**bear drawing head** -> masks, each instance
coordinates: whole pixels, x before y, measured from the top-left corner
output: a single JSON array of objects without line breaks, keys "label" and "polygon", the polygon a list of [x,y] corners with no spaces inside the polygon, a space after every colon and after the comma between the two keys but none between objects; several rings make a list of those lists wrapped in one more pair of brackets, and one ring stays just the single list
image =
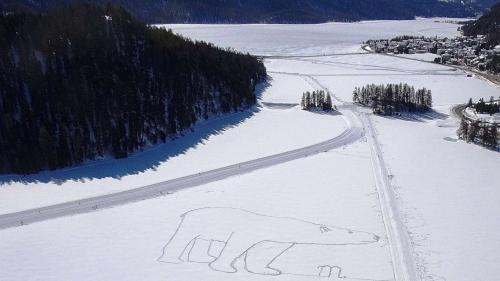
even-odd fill
[{"label": "bear drawing head", "polygon": [[372,233],[360,231],[353,230],[344,228],[321,225],[317,225],[317,236],[321,242],[321,243],[333,245],[352,244],[365,244],[378,242],[380,239],[380,237]]}]

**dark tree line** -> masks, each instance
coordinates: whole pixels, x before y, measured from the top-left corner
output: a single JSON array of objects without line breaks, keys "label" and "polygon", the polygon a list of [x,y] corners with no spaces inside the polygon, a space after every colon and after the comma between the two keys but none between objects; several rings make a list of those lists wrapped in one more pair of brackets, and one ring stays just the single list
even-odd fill
[{"label": "dark tree line", "polygon": [[319,91],[313,91],[312,93],[308,91],[302,94],[301,105],[302,109],[307,110],[318,110],[329,111],[333,109],[333,105],[331,95],[322,90],[317,90]]},{"label": "dark tree line", "polygon": [[407,35],[400,35],[402,36],[397,36],[391,39],[390,41],[400,41],[414,39],[425,39],[425,37],[423,36]]},{"label": "dark tree line", "polygon": [[491,149],[496,149],[499,144],[499,134],[498,130],[497,125],[488,123],[487,122],[473,121],[468,120],[462,116],[459,128],[457,132],[459,138],[468,142],[471,142],[479,144]]},{"label": "dark tree line", "polygon": [[477,20],[472,21],[467,23],[463,26],[461,28],[465,36],[469,36],[486,35],[486,43],[480,47],[490,49],[494,47],[500,43],[500,25],[498,24],[500,19],[500,4],[496,0],[494,4],[490,10],[485,13]]},{"label": "dark tree line", "polygon": [[197,120],[221,113],[235,112],[256,103],[255,86],[267,76],[264,65],[253,56],[227,51],[202,42],[193,42],[175,35],[170,31],[147,26],[135,20],[123,8],[80,5],[52,11],[44,14],[5,14],[0,16],[0,172],[31,173],[46,169],[54,169],[81,163],[86,160],[110,155],[119,159],[148,144],[165,142],[168,138],[193,125]]},{"label": "dark tree line", "polygon": [[432,94],[430,90],[424,88],[415,90],[415,88],[406,84],[394,84],[380,85],[370,84],[360,88],[356,87],[353,93],[353,101],[362,105],[367,106],[372,108],[374,113],[384,115],[390,115],[399,112],[425,112],[431,110],[432,104]]},{"label": "dark tree line", "polygon": [[483,98],[479,99],[479,102],[475,104],[472,101],[472,99],[469,100],[468,107],[471,107],[475,109],[477,113],[484,114],[488,114],[492,115],[500,112],[500,101],[495,102],[494,97],[490,97],[490,102],[486,103]]},{"label": "dark tree line", "polygon": [[[422,0],[317,0],[183,0],[30,0],[0,0],[0,10],[26,9],[39,10],[44,10],[65,5],[86,2],[97,4],[110,3],[123,6],[135,16],[150,23],[169,23],[173,22],[182,23],[315,23],[331,21],[351,21],[371,19],[413,19],[417,16],[427,16],[470,17],[483,10],[478,0],[465,5],[458,1]],[[481,0],[480,2],[491,1],[495,0]]]}]

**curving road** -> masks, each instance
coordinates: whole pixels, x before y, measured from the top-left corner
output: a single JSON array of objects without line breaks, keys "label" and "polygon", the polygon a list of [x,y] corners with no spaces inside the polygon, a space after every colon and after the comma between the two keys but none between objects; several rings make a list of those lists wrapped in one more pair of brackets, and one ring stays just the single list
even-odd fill
[{"label": "curving road", "polygon": [[451,108],[450,110],[451,112],[456,118],[461,119],[463,116],[464,118],[464,110],[466,109],[467,105],[465,104],[459,104],[461,105],[456,105]]},{"label": "curving road", "polygon": [[178,190],[197,186],[224,179],[234,176],[244,174],[249,172],[317,154],[338,148],[354,142],[361,138],[365,134],[362,125],[350,109],[343,108],[341,111],[349,127],[341,134],[329,140],[309,146],[286,152],[253,160],[232,165],[201,173],[187,176],[139,188],[112,194],[85,199],[39,208],[8,214],[0,215],[0,230],[65,216],[74,215],[125,204],[151,198],[162,196]]}]

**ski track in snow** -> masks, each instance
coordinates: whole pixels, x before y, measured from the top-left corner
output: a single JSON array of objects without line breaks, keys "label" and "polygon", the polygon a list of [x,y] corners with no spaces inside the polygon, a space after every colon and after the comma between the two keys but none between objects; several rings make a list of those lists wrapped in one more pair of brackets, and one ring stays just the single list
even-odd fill
[{"label": "ski track in snow", "polygon": [[[389,243],[392,260],[395,281],[418,281],[413,258],[411,242],[406,228],[399,212],[395,196],[382,155],[381,151],[372,122],[367,114],[358,112],[356,106],[351,104],[347,104],[340,100],[334,95],[332,95],[336,101],[342,103],[344,108],[348,110],[358,119],[357,122],[361,122],[371,151],[372,165],[384,224]],[[312,76],[306,76],[320,88],[331,94],[328,89],[322,85]]]}]

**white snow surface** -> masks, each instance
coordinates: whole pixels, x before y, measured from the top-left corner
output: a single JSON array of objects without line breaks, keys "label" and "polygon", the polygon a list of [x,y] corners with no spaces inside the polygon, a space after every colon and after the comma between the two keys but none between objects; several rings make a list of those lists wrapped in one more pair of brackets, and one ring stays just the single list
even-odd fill
[{"label": "white snow surface", "polygon": [[374,118],[385,159],[394,178],[392,183],[399,193],[408,226],[415,244],[415,252],[422,280],[496,280],[500,272],[498,265],[498,258],[500,254],[499,222],[500,208],[499,202],[500,196],[498,177],[498,171],[500,167],[500,158],[497,152],[456,140],[456,121],[446,115],[450,114],[448,107],[438,107],[437,112],[442,115],[432,120],[404,120],[378,117]]},{"label": "white snow surface", "polygon": [[[197,208],[214,207],[239,208],[275,217],[289,217],[334,226],[339,226],[373,233],[384,236],[384,228],[379,214],[378,201],[373,183],[368,148],[364,142],[349,147],[299,161],[295,161],[256,172],[146,201],[78,216],[62,218],[18,228],[7,229],[0,232],[0,275],[12,280],[211,280],[325,280],[319,277],[301,276],[301,274],[318,275],[318,266],[326,265],[341,266],[343,275],[352,278],[373,280],[392,280],[392,269],[386,241],[365,245],[342,245],[334,246],[312,245],[298,245],[276,260],[274,266],[287,273],[277,277],[263,276],[245,272],[242,260],[238,262],[239,272],[233,275],[212,270],[205,264],[188,263],[176,265],[156,262],[162,253],[162,249],[174,232],[181,219],[180,214]],[[200,224],[216,221],[220,228],[234,227],[234,224],[224,225],[225,217],[207,217]],[[286,220],[275,225],[276,229],[289,227]],[[349,177],[353,170],[369,176]],[[246,229],[247,233],[266,230]],[[250,222],[241,221],[242,226]],[[307,233],[300,235],[307,239]]]},{"label": "white snow surface", "polygon": [[[167,195],[163,197],[81,215],[61,218],[0,231],[0,280],[251,280],[325,280],[330,270],[334,281],[338,268],[343,280],[394,280],[391,254],[377,193],[372,154],[364,139],[340,149]],[[419,19],[414,21],[376,21],[357,23],[332,23],[316,25],[171,25],[165,26],[188,37],[255,54],[276,56],[338,54],[332,56],[265,59],[272,81],[262,94],[261,103],[298,103],[302,92],[317,88],[312,78],[329,88],[340,100],[350,101],[354,87],[372,83],[407,83],[432,90],[436,111],[425,115],[406,115],[396,118],[379,117],[371,115],[389,179],[410,238],[410,247],[420,280],[449,281],[496,280],[500,274],[497,260],[500,255],[500,240],[498,171],[500,160],[498,153],[456,139],[457,122],[449,111],[451,106],[466,102],[471,96],[474,100],[500,95],[497,87],[483,80],[466,77],[465,73],[440,65],[374,54],[360,54],[362,41],[400,35],[457,36],[457,25],[444,23],[439,19]],[[198,124],[195,130],[169,144],[157,146],[128,159],[99,161],[77,168],[24,177],[4,176],[0,178],[0,214],[129,189],[313,144],[339,135],[347,126],[342,116],[309,113],[296,108],[263,105],[257,109]],[[218,271],[199,261],[220,250],[221,242],[198,239],[188,257],[192,262],[173,264],[158,262],[164,247],[185,228],[191,235],[204,234],[185,219],[178,230],[182,214],[194,210],[224,206],[222,216],[211,216],[203,212],[194,221],[208,229],[217,224],[222,229],[241,229],[255,221],[264,221],[247,232],[266,236],[277,233],[291,233],[296,244],[279,255],[274,254],[283,244],[259,244],[234,264],[239,272],[231,274]],[[365,233],[381,236],[380,241],[363,245],[331,245],[305,230],[294,228],[297,222],[353,229],[355,236]],[[270,266],[282,271],[280,276],[263,275],[247,272],[248,267],[271,260]],[[243,218],[234,210],[245,210]],[[267,230],[271,221],[274,231]]]},{"label": "white snow surface", "polygon": [[425,19],[402,21],[369,21],[354,23],[329,23],[313,25],[268,25],[264,24],[242,25],[190,25],[178,24],[160,25],[190,38],[207,41],[222,47],[233,48],[242,52],[247,52],[257,55],[285,55],[327,54],[334,53],[358,52],[362,49],[360,43],[370,39],[375,39],[391,38],[402,34],[426,36],[452,36],[457,34],[457,25],[448,23],[442,23],[438,17],[430,19]]}]

